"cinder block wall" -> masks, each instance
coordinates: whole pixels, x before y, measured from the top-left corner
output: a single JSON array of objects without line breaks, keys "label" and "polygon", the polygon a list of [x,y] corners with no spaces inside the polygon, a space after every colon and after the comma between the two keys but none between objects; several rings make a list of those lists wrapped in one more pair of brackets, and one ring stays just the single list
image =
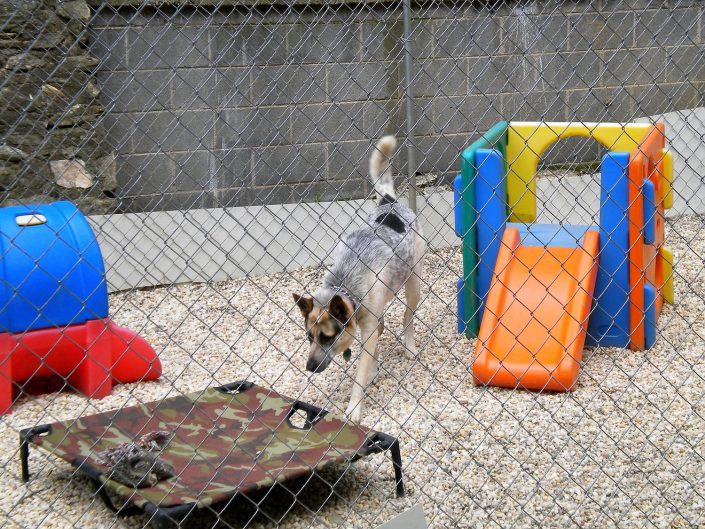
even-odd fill
[{"label": "cinder block wall", "polygon": [[[100,4],[91,24],[90,51],[101,60],[98,78],[106,111],[101,124],[118,156],[119,193],[125,210],[175,209],[357,198],[369,193],[365,167],[371,140],[386,132],[405,136],[403,87],[402,14],[397,4],[353,3],[325,7],[141,8]],[[419,172],[435,174],[444,182],[457,170],[459,150],[500,119],[610,121],[623,120],[702,105],[705,74],[703,51],[703,6],[698,1],[568,1],[502,2],[417,4],[413,9],[414,128]],[[551,154],[553,161],[589,159],[596,150],[579,150],[569,143]],[[403,151],[397,161],[398,171],[405,172]]]}]

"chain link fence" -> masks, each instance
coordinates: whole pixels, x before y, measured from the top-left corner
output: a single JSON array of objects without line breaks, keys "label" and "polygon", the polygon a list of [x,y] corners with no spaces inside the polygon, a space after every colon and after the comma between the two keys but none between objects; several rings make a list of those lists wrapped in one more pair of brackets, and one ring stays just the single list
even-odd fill
[{"label": "chain link fence", "polygon": [[2,253],[0,324],[0,469],[5,486],[0,498],[0,528],[211,527],[377,527],[419,504],[430,527],[702,527],[705,523],[705,356],[703,212],[705,208],[705,12],[701,2],[657,0],[429,2],[204,2],[4,0],[0,5],[0,246]]}]

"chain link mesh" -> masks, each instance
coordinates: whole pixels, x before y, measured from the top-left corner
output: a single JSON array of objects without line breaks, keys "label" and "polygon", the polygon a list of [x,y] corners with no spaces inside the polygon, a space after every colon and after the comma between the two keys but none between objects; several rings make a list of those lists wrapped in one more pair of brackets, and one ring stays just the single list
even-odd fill
[{"label": "chain link mesh", "polygon": [[[703,273],[705,27],[702,3],[683,0],[357,2],[205,2],[4,0],[0,5],[0,246],[2,250],[0,340],[1,527],[377,527],[419,503],[430,527],[699,527],[705,525],[705,339]],[[417,229],[391,210],[404,237],[382,216],[367,161],[385,133],[400,141],[390,161],[400,205],[416,200]],[[104,453],[115,447],[174,466],[161,478],[152,459],[137,478],[154,480],[148,488],[125,485]],[[386,242],[390,258],[384,261],[355,237],[344,239],[353,252],[373,254],[363,267],[333,262],[340,238],[360,228]],[[309,355],[341,347],[325,345],[357,325],[350,361],[338,353],[323,372],[311,373]],[[330,270],[350,274],[336,293],[355,311],[341,315],[330,296],[322,301],[321,285]],[[243,386],[210,411],[208,389],[247,380],[263,389],[255,403]],[[345,414],[358,388],[363,388],[362,442]],[[420,262],[402,262],[405,242],[418,236],[428,248]],[[398,440],[406,494],[398,496],[393,445]],[[164,430],[172,443],[160,452],[143,436]],[[356,378],[379,355],[377,377]],[[596,123],[619,123],[617,135],[605,136]],[[80,419],[97,414],[103,429],[92,431]],[[22,480],[21,458],[27,457],[29,481]]]}]

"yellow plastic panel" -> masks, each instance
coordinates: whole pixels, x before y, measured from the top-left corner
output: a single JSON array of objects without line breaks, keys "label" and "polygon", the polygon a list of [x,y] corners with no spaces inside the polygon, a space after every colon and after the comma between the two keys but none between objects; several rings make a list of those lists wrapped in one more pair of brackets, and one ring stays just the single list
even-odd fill
[{"label": "yellow plastic panel", "polygon": [[672,192],[673,172],[673,157],[671,151],[667,150],[664,150],[661,162],[661,171],[663,179],[663,205],[664,209],[669,209],[673,207],[674,196]]},{"label": "yellow plastic panel", "polygon": [[665,302],[670,304],[674,304],[674,290],[673,267],[673,254],[671,250],[664,246],[660,246],[659,253],[663,263],[663,284],[661,292]]},{"label": "yellow plastic panel", "polygon": [[631,152],[639,145],[652,127],[649,123],[628,124],[610,123],[542,122],[510,122],[508,130],[507,159],[507,190],[509,210],[513,221],[530,222],[536,218],[536,183],[535,176],[539,160],[546,149],[559,139],[578,136],[593,138],[612,152]]}]

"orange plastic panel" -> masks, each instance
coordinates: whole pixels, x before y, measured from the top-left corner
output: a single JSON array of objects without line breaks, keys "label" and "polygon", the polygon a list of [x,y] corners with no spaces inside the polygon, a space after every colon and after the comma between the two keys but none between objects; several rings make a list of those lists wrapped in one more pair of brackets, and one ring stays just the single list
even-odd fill
[{"label": "orange plastic panel", "polygon": [[599,251],[599,234],[595,231],[586,231],[582,247],[573,248],[530,246],[522,246],[517,228],[506,228],[495,266],[495,273],[489,292],[475,350],[473,376],[476,384],[537,390],[565,391],[574,389],[579,371],[597,272],[597,258]]},{"label": "orange plastic panel", "polygon": [[[645,350],[645,333],[644,326],[645,314],[644,287],[647,281],[656,288],[656,315],[660,314],[664,299],[662,294],[666,285],[666,278],[658,256],[665,237],[665,221],[664,208],[670,189],[668,175],[664,174],[665,130],[663,123],[656,123],[643,141],[630,155],[629,168],[629,220],[630,314],[631,340],[630,347],[635,350]],[[645,222],[643,204],[643,183],[647,179],[654,183],[656,204],[656,238],[653,245],[645,244],[643,231]]]}]

